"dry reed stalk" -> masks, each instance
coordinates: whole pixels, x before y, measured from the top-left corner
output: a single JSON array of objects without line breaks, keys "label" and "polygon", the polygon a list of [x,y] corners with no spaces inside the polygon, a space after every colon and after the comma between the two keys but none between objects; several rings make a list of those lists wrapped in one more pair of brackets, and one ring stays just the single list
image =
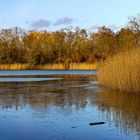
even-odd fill
[{"label": "dry reed stalk", "polygon": [[120,90],[122,91],[139,92],[140,90],[140,50],[138,47],[137,49],[129,50],[130,51],[120,53],[113,57],[108,59],[104,62],[101,65],[99,69],[98,80],[99,80],[101,85],[114,89]]},{"label": "dry reed stalk", "polygon": [[[0,69],[3,70],[25,70],[29,69],[42,70],[65,70],[65,66],[64,65],[60,63],[61,64],[49,64],[41,65],[31,66],[28,64],[0,64]],[[70,67],[69,69],[72,70],[95,70],[97,69],[97,65],[96,64],[80,63],[72,63],[71,62]]]}]

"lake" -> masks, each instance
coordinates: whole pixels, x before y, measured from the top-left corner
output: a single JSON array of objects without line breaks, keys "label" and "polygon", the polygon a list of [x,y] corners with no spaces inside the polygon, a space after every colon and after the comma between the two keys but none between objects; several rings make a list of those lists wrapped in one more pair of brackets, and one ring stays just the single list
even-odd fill
[{"label": "lake", "polygon": [[106,89],[99,86],[96,76],[97,72],[95,71],[59,71],[32,70],[28,71],[0,71],[0,140],[139,140],[140,138],[140,95],[122,93]]}]

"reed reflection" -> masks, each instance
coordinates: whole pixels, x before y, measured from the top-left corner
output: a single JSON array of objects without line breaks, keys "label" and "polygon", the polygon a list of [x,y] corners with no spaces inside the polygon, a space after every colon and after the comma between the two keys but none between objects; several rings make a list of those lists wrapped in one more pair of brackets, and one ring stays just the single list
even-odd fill
[{"label": "reed reflection", "polygon": [[124,133],[131,133],[132,131],[136,133],[139,137],[140,139],[140,108],[139,110],[140,104],[140,99],[139,95],[135,94],[123,93],[121,92],[108,90],[104,89],[103,91],[98,94],[97,93],[96,100],[100,100],[100,102],[97,102],[98,109],[102,111],[104,115],[106,115],[108,119],[108,123],[109,121],[110,125],[112,125],[114,121],[116,127],[119,127],[121,131],[122,130],[126,132]]}]

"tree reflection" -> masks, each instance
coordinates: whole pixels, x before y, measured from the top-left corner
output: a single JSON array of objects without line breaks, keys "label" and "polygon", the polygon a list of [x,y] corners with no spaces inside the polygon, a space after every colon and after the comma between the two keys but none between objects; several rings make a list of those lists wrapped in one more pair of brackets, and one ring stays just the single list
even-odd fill
[{"label": "tree reflection", "polygon": [[[92,79],[95,79],[95,76],[91,76],[71,75],[66,75],[68,76],[63,76],[64,80],[62,81],[51,81],[32,83],[12,83],[14,84],[9,83],[5,84],[1,84],[0,89],[0,105],[3,109],[14,108],[17,110],[22,107],[29,106],[33,108],[33,109],[38,108],[46,108],[49,106],[56,106],[61,108],[62,109],[66,109],[66,107],[69,111],[71,107],[72,108],[73,105],[75,109],[85,108],[88,99],[91,99],[92,94],[87,94],[87,89],[86,89],[82,87],[86,87],[90,85],[89,81]],[[63,75],[59,75],[60,78]]]}]

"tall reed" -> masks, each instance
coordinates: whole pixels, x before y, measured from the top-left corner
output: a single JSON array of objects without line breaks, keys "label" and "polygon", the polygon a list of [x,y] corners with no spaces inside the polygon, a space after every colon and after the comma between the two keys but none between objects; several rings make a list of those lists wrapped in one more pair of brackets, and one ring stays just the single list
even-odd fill
[{"label": "tall reed", "polygon": [[120,53],[113,57],[107,59],[106,61],[102,63],[99,69],[98,79],[101,85],[114,89],[120,90],[122,91],[139,92],[140,90],[140,48],[136,48],[138,49],[134,49],[130,50]]}]

